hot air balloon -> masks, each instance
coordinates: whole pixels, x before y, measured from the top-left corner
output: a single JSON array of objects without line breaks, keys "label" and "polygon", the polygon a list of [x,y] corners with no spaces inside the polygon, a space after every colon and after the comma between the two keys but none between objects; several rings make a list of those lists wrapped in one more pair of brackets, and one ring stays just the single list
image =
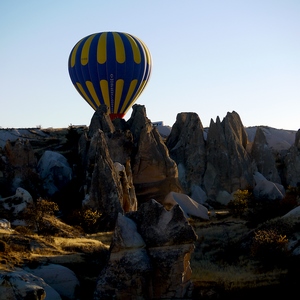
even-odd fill
[{"label": "hot air balloon", "polygon": [[152,65],[152,61],[150,53],[146,45],[138,38],[130,34],[121,32],[100,32],[85,37],[78,42],[73,48],[69,56],[68,67],[70,77],[73,84],[79,93],[95,111],[101,105],[105,104],[108,108],[110,119],[123,118],[128,111],[143,91],[150,77]]}]

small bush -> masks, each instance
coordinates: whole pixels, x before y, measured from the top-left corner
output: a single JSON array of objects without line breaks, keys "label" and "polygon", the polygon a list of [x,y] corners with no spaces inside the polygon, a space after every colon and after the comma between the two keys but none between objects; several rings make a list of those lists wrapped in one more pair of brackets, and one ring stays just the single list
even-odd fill
[{"label": "small bush", "polygon": [[80,226],[85,232],[89,233],[93,233],[97,231],[97,227],[98,221],[102,214],[97,210],[93,210],[89,208],[83,208],[75,210],[74,210],[68,220],[71,224],[73,226]]},{"label": "small bush", "polygon": [[259,230],[255,231],[251,247],[251,255],[255,258],[267,264],[270,263],[275,263],[281,259],[288,256],[288,252],[287,248],[288,240],[286,235],[279,234],[277,230],[273,229],[269,229],[265,230]]},{"label": "small bush", "polygon": [[14,230],[19,233],[23,235],[32,235],[34,234],[33,231],[29,228],[25,226],[17,226]]},{"label": "small bush", "polygon": [[248,202],[252,195],[248,190],[242,190],[238,189],[233,195],[233,200],[231,200],[228,204],[228,208],[231,209],[233,214],[237,216],[240,216],[244,214],[248,209]]},{"label": "small bush", "polygon": [[26,218],[29,222],[34,228],[37,232],[39,234],[46,233],[47,229],[49,229],[48,223],[44,221],[45,216],[50,216],[54,215],[55,212],[59,210],[58,205],[54,202],[49,201],[39,198],[33,206],[27,208],[26,214]]}]

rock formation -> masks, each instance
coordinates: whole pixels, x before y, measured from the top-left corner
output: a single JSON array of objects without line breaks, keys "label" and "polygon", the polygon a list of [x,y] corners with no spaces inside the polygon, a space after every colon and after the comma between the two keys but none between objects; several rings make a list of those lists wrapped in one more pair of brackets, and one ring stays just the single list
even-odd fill
[{"label": "rock formation", "polygon": [[177,164],[179,172],[179,176],[180,182],[186,194],[190,194],[196,185],[201,187],[206,167],[206,152],[204,136],[204,130],[201,121],[196,113],[179,113],[177,116],[176,121],[172,128],[170,135],[167,137],[166,144],[170,152],[170,156]]},{"label": "rock formation", "polygon": [[142,203],[152,198],[161,202],[170,191],[181,192],[182,190],[178,180],[178,170],[175,161],[170,158],[168,150],[156,128],[152,126],[151,121],[146,116],[146,111],[144,106],[134,105],[132,115],[128,122],[129,128],[133,135],[134,146],[135,148],[133,153],[132,168],[133,181],[138,199]]},{"label": "rock formation", "polygon": [[58,293],[54,289],[44,282],[44,280],[31,274],[21,269],[11,272],[7,271],[2,271],[0,274],[0,300],[5,300],[10,299],[14,300],[25,299],[39,300],[48,298],[54,300],[60,300],[62,299]]},{"label": "rock formation", "polygon": [[119,214],[111,247],[111,252],[109,261],[107,265],[102,271],[99,276],[95,293],[94,299],[160,299],[182,299],[189,295],[191,286],[191,278],[190,257],[194,249],[194,243],[197,237],[193,229],[184,216],[183,212],[178,205],[173,206],[170,210],[167,210],[154,199],[142,204],[136,212],[131,212],[123,216]]},{"label": "rock formation", "polygon": [[11,190],[10,188],[9,192],[14,192],[16,188],[18,188],[22,182],[30,180],[33,177],[37,175],[36,169],[37,167],[37,160],[34,154],[33,148],[28,140],[18,139],[13,143],[8,140],[5,145],[2,158],[2,171],[3,179],[9,179],[12,183]]},{"label": "rock formation", "polygon": [[40,177],[43,181],[44,188],[47,192],[48,195],[52,196],[61,189],[69,183],[72,179],[73,174],[72,169],[69,164],[66,158],[61,154],[57,152],[46,150],[38,162],[37,169]]},{"label": "rock formation", "polygon": [[236,112],[228,113],[221,123],[218,117],[215,123],[212,119],[211,121],[207,136],[207,163],[203,181],[204,189],[210,199],[215,200],[220,192],[225,191],[229,194],[238,189],[245,189],[249,186],[253,186],[252,166],[250,157],[246,150],[247,140],[247,135],[239,116]]},{"label": "rock formation", "polygon": [[300,171],[299,173],[300,167],[300,130],[298,130],[296,134],[294,146],[293,144],[285,156],[284,163],[285,168],[284,172],[286,185],[292,186],[295,187],[300,185]]},{"label": "rock formation", "polygon": [[276,166],[275,157],[271,149],[268,145],[266,138],[263,131],[258,126],[255,136],[251,151],[251,155],[253,158],[257,167],[258,172],[259,172],[268,180],[277,183],[281,184],[281,180]]},{"label": "rock formation", "polygon": [[87,195],[84,204],[94,209],[98,209],[102,214],[102,220],[101,225],[110,229],[114,228],[118,213],[123,213],[122,205],[123,203],[123,193],[121,183],[119,179],[119,175],[116,170],[113,162],[109,154],[109,153],[104,132],[99,129],[99,130],[95,132],[91,140],[89,149],[87,155],[86,177]]}]

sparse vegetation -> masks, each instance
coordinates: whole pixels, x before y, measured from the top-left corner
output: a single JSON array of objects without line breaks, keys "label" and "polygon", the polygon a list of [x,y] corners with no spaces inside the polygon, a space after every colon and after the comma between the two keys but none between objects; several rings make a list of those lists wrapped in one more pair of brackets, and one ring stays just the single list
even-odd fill
[{"label": "sparse vegetation", "polygon": [[36,203],[28,207],[25,214],[26,214],[26,219],[29,223],[29,224],[33,226],[33,229],[37,231],[38,234],[46,234],[50,233],[52,228],[51,227],[47,221],[45,217],[54,215],[55,212],[59,210],[59,209],[58,205],[54,202],[45,200],[41,198],[39,198],[36,202]]},{"label": "sparse vegetation", "polygon": [[271,229],[267,230],[255,230],[253,240],[251,247],[251,255],[254,257],[259,259],[262,263],[267,264],[276,264],[276,262],[281,262],[284,258],[288,256],[288,252],[287,248],[288,240],[286,235],[279,234],[277,230]]},{"label": "sparse vegetation", "polygon": [[251,199],[252,195],[248,190],[242,190],[238,189],[233,195],[233,200],[231,200],[228,204],[228,208],[232,210],[232,213],[236,216],[241,216],[247,211],[250,199]]}]

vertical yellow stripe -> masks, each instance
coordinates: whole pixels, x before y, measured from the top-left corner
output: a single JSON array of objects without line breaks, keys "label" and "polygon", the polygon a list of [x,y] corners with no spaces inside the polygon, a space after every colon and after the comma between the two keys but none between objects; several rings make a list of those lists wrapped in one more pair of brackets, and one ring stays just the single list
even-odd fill
[{"label": "vertical yellow stripe", "polygon": [[136,80],[132,80],[130,84],[130,87],[125,100],[121,109],[121,112],[123,112],[129,101],[132,100],[132,101],[135,99],[131,99],[133,93],[138,81],[135,79]]},{"label": "vertical yellow stripe", "polygon": [[81,43],[82,39],[75,45],[75,46],[72,51],[71,60],[71,67],[74,67],[76,60],[76,56],[78,48]]},{"label": "vertical yellow stripe", "polygon": [[114,109],[114,113],[118,113],[118,109],[120,106],[120,102],[122,94],[124,84],[124,80],[122,79],[120,79],[116,81],[116,85],[115,98]]},{"label": "vertical yellow stripe", "polygon": [[131,45],[132,51],[133,51],[134,59],[135,63],[138,63],[138,65],[141,61],[141,54],[137,44],[135,41],[130,35],[126,34],[126,36],[128,39]]},{"label": "vertical yellow stripe", "polygon": [[108,108],[109,113],[111,111],[110,108],[110,103],[109,92],[108,81],[106,80],[100,80],[100,86],[105,105],[108,107]]},{"label": "vertical yellow stripe", "polygon": [[106,45],[106,41],[107,33],[105,32],[101,34],[98,41],[97,50],[97,59],[98,63],[103,64],[106,62],[107,58]]},{"label": "vertical yellow stripe", "polygon": [[81,84],[77,82],[76,83],[76,84],[81,93],[84,97],[87,102],[96,110],[97,108],[93,103],[85,92]]},{"label": "vertical yellow stripe", "polygon": [[145,80],[142,82],[141,82],[140,86],[137,91],[135,98],[138,98],[144,89],[147,83],[147,81]]},{"label": "vertical yellow stripe", "polygon": [[81,63],[82,65],[86,65],[88,63],[89,55],[89,51],[91,43],[96,34],[94,34],[90,36],[85,42],[82,49],[81,56]]},{"label": "vertical yellow stripe", "polygon": [[142,45],[144,49],[146,56],[146,60],[149,65],[151,65],[152,61],[151,55],[149,50],[143,41],[138,39]]},{"label": "vertical yellow stripe", "polygon": [[96,103],[97,106],[101,105],[100,104],[100,102],[96,93],[92,82],[90,81],[86,81],[86,85],[93,99]]},{"label": "vertical yellow stripe", "polygon": [[124,63],[126,58],[125,55],[125,50],[123,42],[119,34],[114,32],[113,35],[115,44],[116,58],[116,59],[118,63]]}]

